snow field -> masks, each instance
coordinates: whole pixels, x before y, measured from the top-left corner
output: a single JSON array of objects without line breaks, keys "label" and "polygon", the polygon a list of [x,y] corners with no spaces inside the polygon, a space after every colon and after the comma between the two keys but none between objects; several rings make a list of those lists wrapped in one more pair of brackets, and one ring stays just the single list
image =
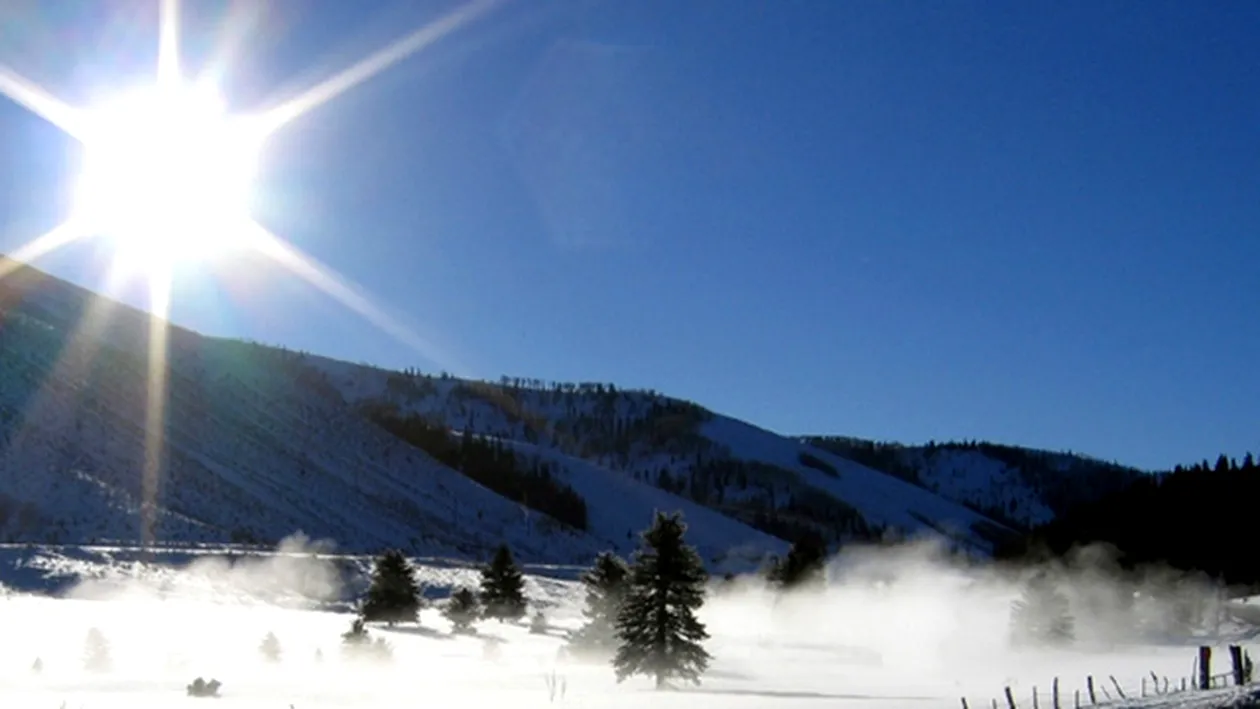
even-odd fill
[{"label": "snow field", "polygon": [[[392,662],[382,666],[353,661],[341,654],[340,638],[353,616],[317,599],[280,598],[291,607],[275,606],[273,589],[300,577],[329,578],[289,561],[260,560],[239,568],[200,561],[180,571],[133,564],[111,577],[100,569],[79,569],[83,575],[97,580],[76,586],[59,598],[15,593],[0,601],[0,693],[4,706],[133,709],[189,702],[182,688],[196,676],[222,680],[221,709],[483,705],[522,706],[731,708],[742,707],[957,707],[963,695],[973,707],[985,707],[1009,685],[1021,706],[1030,706],[1034,685],[1046,707],[1051,682],[1057,675],[1066,707],[1089,674],[1110,692],[1113,674],[1132,697],[1150,672],[1178,681],[1191,673],[1195,645],[1105,647],[1097,643],[1060,651],[1011,651],[1004,640],[1013,588],[993,579],[904,557],[872,573],[857,566],[834,569],[838,583],[823,594],[781,600],[740,581],[713,594],[700,615],[713,637],[706,645],[715,658],[702,687],[657,694],[643,677],[616,684],[610,667],[565,664],[556,657],[566,631],[580,624],[581,588],[572,581],[533,575],[526,578],[532,608],[543,608],[551,627],[547,635],[530,635],[525,624],[479,623],[479,637],[452,637],[437,608],[423,610],[420,627],[371,628],[371,635],[387,639],[393,650]],[[109,639],[115,668],[105,675],[82,670],[85,636],[95,626]],[[424,565],[418,575],[435,595],[444,595],[451,585],[475,585],[475,569]],[[277,634],[284,654],[279,665],[265,664],[257,648],[268,631]],[[565,684],[564,697],[551,698],[547,679],[552,673]],[[499,659],[485,659],[484,637],[501,641]],[[1207,698],[1193,694],[1175,700],[1185,706]],[[1223,650],[1217,653],[1218,672],[1228,667]],[[39,675],[30,670],[37,656],[45,666]]]}]

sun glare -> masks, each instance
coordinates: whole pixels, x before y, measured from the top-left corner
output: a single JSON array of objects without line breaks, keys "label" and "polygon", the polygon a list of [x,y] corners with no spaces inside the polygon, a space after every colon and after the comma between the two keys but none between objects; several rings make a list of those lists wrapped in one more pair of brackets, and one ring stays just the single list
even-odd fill
[{"label": "sun glare", "polygon": [[235,249],[250,234],[248,208],[258,151],[264,136],[254,123],[229,115],[219,94],[205,86],[164,83],[123,95],[83,115],[84,161],[74,195],[74,221],[84,230],[109,240],[122,258],[150,267],[169,266],[177,262],[202,261]]}]

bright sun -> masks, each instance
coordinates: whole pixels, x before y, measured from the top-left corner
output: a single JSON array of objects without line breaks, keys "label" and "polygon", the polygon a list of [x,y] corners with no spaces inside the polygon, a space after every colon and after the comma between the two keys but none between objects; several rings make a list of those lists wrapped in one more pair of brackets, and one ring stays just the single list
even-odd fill
[{"label": "bright sun", "polygon": [[239,247],[249,232],[248,202],[263,133],[250,123],[228,114],[218,93],[202,86],[175,83],[158,85],[121,96],[107,104],[84,114],[83,128],[84,162],[74,194],[74,221],[83,228],[112,242],[120,257],[145,270],[171,266],[178,262],[201,262]]}]

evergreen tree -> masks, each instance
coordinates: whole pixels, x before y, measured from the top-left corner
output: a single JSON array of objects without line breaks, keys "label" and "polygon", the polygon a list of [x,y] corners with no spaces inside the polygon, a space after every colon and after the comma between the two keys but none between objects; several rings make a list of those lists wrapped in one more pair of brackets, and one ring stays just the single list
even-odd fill
[{"label": "evergreen tree", "polygon": [[87,671],[100,672],[108,671],[113,665],[108,642],[98,628],[92,628],[88,631],[85,643],[85,651],[84,664]]},{"label": "evergreen tree", "polygon": [[268,632],[262,641],[259,648],[260,652],[266,661],[274,663],[279,662],[281,657],[281,650],[279,641],[276,635],[272,632]]},{"label": "evergreen tree", "polygon": [[603,552],[597,556],[594,565],[582,574],[581,580],[586,589],[584,615],[587,621],[570,639],[570,649],[578,655],[594,659],[612,659],[618,645],[616,619],[626,593],[630,570],[624,561],[612,552]]},{"label": "evergreen tree", "polygon": [[480,605],[476,594],[468,588],[460,588],[453,593],[443,609],[443,616],[452,623],[452,634],[470,634],[473,630],[472,625],[480,616]]},{"label": "evergreen tree", "polygon": [[1045,571],[1036,573],[1026,584],[1020,597],[1012,602],[1010,618],[1012,643],[1018,645],[1028,644],[1059,645],[1071,643],[1075,638],[1074,621],[1067,596],[1059,590],[1053,579]]},{"label": "evergreen tree", "polygon": [[497,619],[501,622],[505,620],[518,620],[526,614],[526,602],[524,596],[524,580],[521,571],[517,568],[509,548],[505,545],[501,545],[496,552],[490,564],[482,570],[481,583],[481,602],[484,608],[484,617]]},{"label": "evergreen tree", "polygon": [[364,620],[359,616],[352,621],[350,629],[341,635],[342,639],[343,651],[352,654],[357,654],[365,648],[370,647],[370,638],[366,628]]},{"label": "evergreen tree", "polygon": [[694,615],[703,604],[706,578],[701,558],[694,548],[684,542],[686,527],[679,512],[669,515],[658,512],[652,525],[643,535],[643,546],[636,553],[627,594],[618,613],[616,625],[620,643],[613,661],[618,683],[635,674],[654,675],[657,689],[666,688],[668,678],[677,677],[697,685],[711,658],[700,643],[709,637],[704,625]]},{"label": "evergreen tree", "polygon": [[400,550],[389,550],[379,556],[374,566],[371,583],[362,605],[361,614],[365,621],[385,621],[391,626],[398,622],[417,622],[421,603],[420,589],[415,580],[414,569]]},{"label": "evergreen tree", "polygon": [[821,535],[811,531],[805,533],[792,545],[786,558],[777,561],[771,566],[768,576],[770,582],[783,590],[791,590],[810,585],[821,585],[825,580],[825,568],[827,552],[827,546]]},{"label": "evergreen tree", "polygon": [[530,634],[545,634],[548,628],[548,624],[544,615],[541,611],[536,611],[536,612],[532,619],[529,630]]}]

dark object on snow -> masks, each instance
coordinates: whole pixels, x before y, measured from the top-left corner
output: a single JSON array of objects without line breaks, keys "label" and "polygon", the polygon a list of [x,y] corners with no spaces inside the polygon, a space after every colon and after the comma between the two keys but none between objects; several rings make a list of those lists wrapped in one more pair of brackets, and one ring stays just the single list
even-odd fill
[{"label": "dark object on snow", "polygon": [[218,690],[221,684],[217,679],[211,679],[208,683],[199,676],[193,682],[186,687],[188,696],[197,697],[214,697],[218,696]]}]

